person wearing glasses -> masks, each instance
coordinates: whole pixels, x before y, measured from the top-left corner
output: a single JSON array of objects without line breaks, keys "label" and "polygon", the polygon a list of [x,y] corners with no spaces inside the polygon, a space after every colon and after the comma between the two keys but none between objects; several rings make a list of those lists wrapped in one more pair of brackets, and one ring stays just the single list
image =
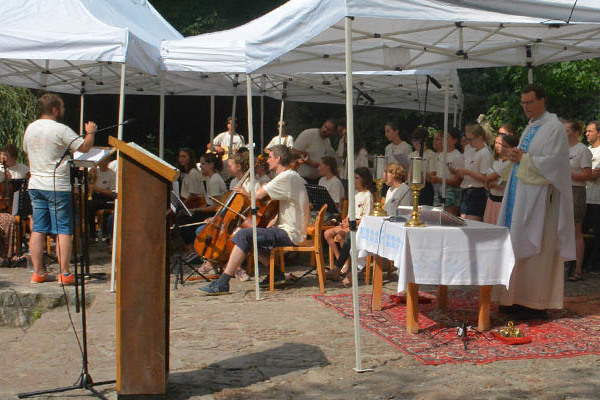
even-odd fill
[{"label": "person wearing glasses", "polygon": [[451,171],[463,179],[461,185],[462,190],[461,211],[461,217],[472,220],[482,221],[484,216],[487,199],[487,192],[485,187],[487,171],[492,167],[493,162],[493,158],[491,153],[485,142],[485,130],[478,124],[466,125],[466,139],[472,150],[464,152],[464,167]]},{"label": "person wearing glasses", "polygon": [[509,228],[516,261],[512,273],[508,290],[502,286],[497,287],[493,296],[501,302],[500,312],[512,314],[519,319],[547,318],[546,309],[563,309],[564,277],[564,262],[576,259],[575,235],[571,171],[569,159],[569,148],[565,128],[556,115],[546,111],[546,94],[542,87],[531,85],[524,88],[521,93],[521,106],[530,121],[521,135],[519,146],[508,151],[507,157],[513,164],[507,183],[499,216],[498,223]]}]

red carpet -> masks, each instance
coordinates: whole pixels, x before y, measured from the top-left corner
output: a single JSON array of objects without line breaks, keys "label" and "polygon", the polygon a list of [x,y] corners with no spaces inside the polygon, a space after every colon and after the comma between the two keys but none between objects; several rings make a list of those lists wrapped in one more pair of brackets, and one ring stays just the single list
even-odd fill
[{"label": "red carpet", "polygon": [[[408,334],[405,329],[405,318],[406,308],[404,304],[396,304],[389,295],[384,294],[382,312],[371,312],[371,295],[360,295],[360,313],[361,325],[409,355],[425,364],[434,365],[467,362],[481,364],[502,360],[545,358],[560,358],[594,354],[600,354],[600,318],[596,315],[580,316],[568,310],[559,310],[550,312],[550,319],[545,321],[532,321],[515,324],[533,339],[530,344],[518,345],[507,345],[493,338],[491,331],[483,335],[469,329],[466,341],[467,351],[462,339],[458,337],[456,327],[463,321],[472,326],[477,327],[477,292],[464,290],[450,290],[448,296],[448,309],[442,310],[436,309],[435,302],[419,302],[419,322],[420,330],[418,335]],[[350,294],[330,296],[314,295],[315,299],[348,318],[353,318],[352,299]],[[504,315],[496,313],[492,305],[492,327],[497,328],[506,325],[508,320]],[[434,298],[433,294],[420,292],[420,296],[427,298]]]}]

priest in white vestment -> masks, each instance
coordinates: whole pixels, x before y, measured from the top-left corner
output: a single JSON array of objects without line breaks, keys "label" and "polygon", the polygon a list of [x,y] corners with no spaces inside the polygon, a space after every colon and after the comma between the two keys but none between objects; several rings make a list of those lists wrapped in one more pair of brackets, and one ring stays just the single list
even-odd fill
[{"label": "priest in white vestment", "polygon": [[503,287],[495,287],[494,298],[504,306],[517,305],[536,310],[559,309],[563,308],[564,276],[564,261],[575,259],[574,221],[568,144],[564,126],[555,115],[546,111],[546,97],[542,88],[531,85],[522,90],[521,105],[530,121],[522,134],[518,148],[511,149],[508,155],[513,164],[509,179],[507,183],[497,224],[509,227],[516,260],[508,290]]}]

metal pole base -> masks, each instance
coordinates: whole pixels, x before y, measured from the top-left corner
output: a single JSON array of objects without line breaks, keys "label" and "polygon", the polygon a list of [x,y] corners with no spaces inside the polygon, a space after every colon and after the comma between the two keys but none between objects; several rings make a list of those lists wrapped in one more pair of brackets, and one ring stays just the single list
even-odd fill
[{"label": "metal pole base", "polygon": [[357,368],[353,368],[354,371],[358,373],[373,372],[373,369],[369,368],[363,368],[359,369]]},{"label": "metal pole base", "polygon": [[19,399],[26,398],[38,396],[47,394],[58,393],[82,389],[90,391],[95,396],[101,399],[105,399],[107,398],[93,388],[97,386],[112,384],[116,383],[116,380],[103,381],[95,383],[94,384],[90,376],[87,372],[82,372],[77,381],[74,385],[70,386],[57,388],[38,391],[31,392],[27,392],[16,394]]}]

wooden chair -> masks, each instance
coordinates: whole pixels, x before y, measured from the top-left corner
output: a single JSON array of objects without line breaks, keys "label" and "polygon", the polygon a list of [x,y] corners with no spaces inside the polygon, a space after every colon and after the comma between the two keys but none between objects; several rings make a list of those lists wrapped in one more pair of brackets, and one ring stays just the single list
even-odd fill
[{"label": "wooden chair", "polygon": [[322,224],[327,207],[326,203],[321,209],[316,217],[315,224],[314,234],[312,239],[308,239],[296,246],[291,246],[277,247],[271,250],[270,255],[270,291],[274,293],[274,279],[275,265],[277,258],[279,261],[279,266],[282,272],[285,270],[284,261],[284,253],[288,251],[303,252],[309,252],[315,255],[320,289],[320,293],[324,295],[325,289],[325,274],[323,252],[323,246],[321,238]]}]

